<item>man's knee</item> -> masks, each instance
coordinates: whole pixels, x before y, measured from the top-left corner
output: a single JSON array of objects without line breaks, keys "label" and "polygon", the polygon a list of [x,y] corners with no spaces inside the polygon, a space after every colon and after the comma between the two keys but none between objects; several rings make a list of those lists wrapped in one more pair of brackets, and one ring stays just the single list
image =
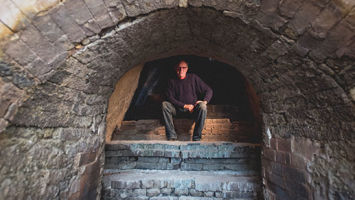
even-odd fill
[{"label": "man's knee", "polygon": [[163,101],[162,104],[162,110],[169,110],[169,109],[171,105],[171,103],[167,101]]},{"label": "man's knee", "polygon": [[198,108],[203,111],[206,111],[207,113],[207,104],[205,102],[202,102],[198,103]]}]

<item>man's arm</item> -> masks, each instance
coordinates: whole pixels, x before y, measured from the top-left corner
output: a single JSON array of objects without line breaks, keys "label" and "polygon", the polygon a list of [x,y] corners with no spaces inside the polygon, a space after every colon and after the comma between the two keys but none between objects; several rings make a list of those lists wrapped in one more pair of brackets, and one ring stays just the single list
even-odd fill
[{"label": "man's arm", "polygon": [[[196,83],[198,91],[200,94],[204,94],[203,102],[204,100],[206,103],[207,104],[211,99],[213,95],[213,90],[200,78],[196,75]],[[197,102],[196,103],[197,105]]]}]

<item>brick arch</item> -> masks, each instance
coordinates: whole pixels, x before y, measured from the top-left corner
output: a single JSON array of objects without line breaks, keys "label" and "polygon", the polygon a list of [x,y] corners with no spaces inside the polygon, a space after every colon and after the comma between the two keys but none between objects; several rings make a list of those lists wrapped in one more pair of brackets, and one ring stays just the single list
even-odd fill
[{"label": "brick arch", "polygon": [[[316,193],[322,189],[315,188],[315,183],[329,183],[331,178],[324,174],[318,179],[304,169],[307,163],[312,167],[316,174],[322,172],[324,165],[320,157],[315,157],[311,154],[320,151],[320,144],[329,147],[328,153],[334,155],[335,159],[325,160],[325,163],[335,162],[333,169],[342,164],[350,169],[351,163],[344,155],[339,155],[334,151],[341,148],[347,153],[351,152],[352,130],[354,107],[349,95],[352,83],[349,77],[343,76],[344,82],[337,80],[340,75],[332,73],[333,68],[340,66],[346,70],[353,61],[351,54],[351,43],[346,36],[347,45],[335,39],[343,38],[349,28],[343,27],[342,23],[348,23],[345,19],[329,32],[329,39],[318,40],[330,27],[318,26],[317,30],[303,31],[308,27],[308,23],[301,24],[296,20],[288,27],[283,26],[288,18],[297,19],[297,13],[291,16],[292,10],[284,4],[280,5],[279,10],[287,11],[287,16],[278,16],[275,7],[266,0],[261,4],[224,5],[190,1],[189,6],[211,6],[211,8],[184,8],[176,9],[178,2],[163,5],[122,4],[129,21],[123,21],[115,27],[99,21],[92,9],[89,15],[76,15],[70,12],[70,18],[64,17],[70,6],[78,5],[68,4],[58,6],[46,15],[40,17],[19,34],[19,38],[6,42],[3,66],[7,67],[11,73],[1,80],[15,98],[5,118],[10,125],[2,134],[16,141],[12,143],[5,139],[1,141],[8,152],[3,155],[16,155],[21,162],[33,163],[33,167],[28,168],[23,164],[15,164],[16,160],[8,160],[9,165],[4,172],[11,175],[10,183],[27,189],[19,193],[6,193],[10,199],[19,197],[14,195],[32,196],[39,198],[51,198],[59,194],[66,198],[82,198],[99,194],[98,183],[104,140],[105,115],[108,97],[113,90],[113,86],[122,75],[137,64],[163,57],[181,54],[191,54],[212,57],[232,65],[242,72],[253,85],[261,99],[265,137],[263,158],[264,158],[265,197],[292,195],[293,189],[299,189],[301,197],[320,195],[354,195],[345,182],[338,182],[325,188],[326,194]],[[45,31],[40,28],[42,20],[53,20],[61,29],[64,36],[50,40],[51,35],[45,35]],[[301,177],[293,185],[289,182],[295,174],[300,177],[312,176],[310,183]],[[27,141],[23,149],[16,153],[13,149],[22,141]],[[346,170],[337,176],[343,178],[354,173]],[[305,147],[311,151],[306,153],[300,148],[295,148],[294,144]],[[46,194],[36,192],[44,183]],[[29,183],[20,183],[22,177],[30,177]],[[27,172],[23,174],[14,171],[20,171],[26,168]],[[31,144],[29,137],[35,139],[35,145]],[[343,58],[333,58],[336,53]],[[3,180],[5,188],[9,181]],[[48,177],[57,177],[50,182]],[[45,160],[45,165],[38,161]],[[35,172],[36,167],[42,169]],[[22,107],[16,107],[23,102]],[[94,17],[90,22],[89,16]],[[161,8],[175,8],[166,10]],[[337,141],[336,145],[330,141]],[[63,187],[57,188],[60,183]],[[49,162],[47,155],[51,157]],[[32,191],[29,185],[33,185]]]}]

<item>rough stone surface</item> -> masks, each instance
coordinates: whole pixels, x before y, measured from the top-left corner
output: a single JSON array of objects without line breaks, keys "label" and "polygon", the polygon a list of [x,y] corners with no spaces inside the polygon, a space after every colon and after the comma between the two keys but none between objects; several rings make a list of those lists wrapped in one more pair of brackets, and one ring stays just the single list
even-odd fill
[{"label": "rough stone surface", "polygon": [[[342,144],[345,150],[340,150],[338,144],[335,142],[331,142],[322,147],[319,142],[301,138],[293,137],[289,140],[276,138],[272,141],[277,145],[272,145],[268,148],[264,149],[263,172],[268,185],[270,189],[268,189],[265,196],[282,196],[285,198],[290,198],[295,195],[298,198],[313,198],[317,199],[336,198],[336,196],[341,196],[341,198],[348,199],[353,195],[351,191],[347,189],[341,189],[337,186],[344,185],[342,186],[349,185],[344,188],[351,187],[350,179],[344,177],[340,179],[343,175],[336,171],[340,168],[343,168],[342,172],[350,174],[350,172],[346,170],[351,163],[338,154],[342,151],[346,156],[353,145],[347,142]],[[268,156],[271,153],[286,155],[291,158],[291,163],[286,163],[282,160]],[[310,188],[319,188],[320,190],[313,194],[309,192]],[[283,148],[287,143],[291,144],[291,148]],[[338,163],[333,167],[329,167],[331,162]],[[330,187],[326,185],[329,182],[336,183]],[[327,175],[323,173],[327,170]],[[341,180],[345,182],[337,182]],[[280,143],[282,148],[280,150]]]},{"label": "rough stone surface", "polygon": [[[188,198],[193,197],[198,197],[202,199],[220,197],[228,198],[232,197],[239,198],[243,197],[254,198],[260,197],[260,192],[257,186],[260,184],[259,173],[258,145],[226,142],[181,142],[155,141],[152,140],[148,141],[113,141],[106,144],[105,161],[104,189],[103,193],[104,199],[117,191],[133,189],[131,193],[126,196],[120,198],[141,197],[153,197],[165,195]],[[168,157],[169,154],[162,153],[155,153],[174,150],[179,152],[177,157]],[[182,157],[184,151],[193,152],[199,152],[198,156],[190,153]],[[146,190],[146,194],[140,194],[136,191],[140,188]],[[203,167],[207,168],[210,166],[217,166],[210,169],[202,171]],[[239,157],[234,157],[236,153]]]},{"label": "rough stone surface", "polygon": [[73,42],[79,42],[85,38],[85,33],[83,29],[78,25],[76,23],[71,17],[66,17],[69,16],[68,12],[65,8],[64,6],[60,6],[50,11],[52,12],[50,12],[51,17],[56,24],[63,30],[63,32],[67,34],[70,41]]},{"label": "rough stone surface", "polygon": [[[105,126],[106,101],[113,90],[114,85],[123,74],[136,65],[154,59],[181,54],[192,54],[215,58],[232,65],[242,72],[251,83],[260,98],[265,142],[264,147],[268,144],[269,134],[273,138],[289,139],[293,137],[310,139],[320,144],[320,154],[303,164],[302,160],[307,158],[291,149],[290,160],[286,161],[285,151],[274,149],[268,155],[276,155],[264,166],[280,164],[286,169],[290,168],[298,157],[300,168],[308,166],[307,172],[310,180],[307,186],[314,199],[335,198],[354,199],[354,187],[347,177],[354,177],[353,163],[354,123],[354,106],[353,93],[354,83],[354,34],[353,1],[282,1],[275,0],[253,1],[206,1],[194,0],[188,1],[189,8],[178,8],[180,1],[167,0],[150,3],[146,1],[124,1],[116,3],[104,1],[107,11],[99,10],[97,17],[103,12],[103,22],[122,22],[116,26],[103,32],[95,24],[86,4],[79,5],[78,1],[67,1],[37,16],[33,23],[29,23],[33,14],[18,11],[11,1],[6,0],[1,13],[9,13],[10,18],[1,18],[12,30],[12,37],[1,43],[0,58],[7,63],[13,63],[10,70],[2,71],[7,75],[1,77],[3,88],[11,81],[23,87],[11,86],[8,95],[14,91],[28,95],[27,101],[22,104],[22,100],[11,99],[20,103],[9,107],[8,120],[1,116],[1,124],[9,127],[0,133],[2,165],[0,185],[1,196],[7,199],[50,199],[80,196],[80,169],[74,165],[76,156],[102,146]],[[57,30],[55,26],[46,27],[37,22],[40,17],[49,17],[57,26],[72,44],[65,47],[53,41],[62,34],[52,34],[50,30]],[[285,199],[292,193],[283,187],[266,183],[264,196]],[[52,130],[73,130],[71,135],[60,132],[61,137],[75,138],[80,135],[92,137],[68,142],[60,139],[48,139]],[[287,181],[281,182],[278,176],[264,174],[265,181],[290,186]],[[307,195],[304,184],[296,183],[293,189],[303,198]],[[16,27],[9,23],[8,19],[17,19],[21,19]],[[84,47],[80,43],[90,37],[92,42]],[[130,191],[121,191],[119,195],[126,196]],[[32,84],[25,81],[38,77]],[[123,21],[125,15],[133,18]],[[93,99],[97,99],[97,103],[89,104]],[[17,72],[17,67],[24,73],[8,73]],[[74,13],[70,8],[77,8]],[[83,53],[77,53],[82,48]]]},{"label": "rough stone surface", "polygon": [[[174,171],[166,170],[168,171],[152,170],[148,171],[144,170],[122,170],[118,171],[108,171],[103,180],[104,186],[104,192],[105,196],[109,196],[108,194],[116,193],[118,191],[122,191],[121,187],[124,185],[128,185],[132,180],[142,183],[140,189],[126,189],[126,196],[120,198],[139,197],[143,198],[157,196],[156,198],[169,198],[161,196],[164,195],[169,194],[170,198],[174,197],[175,198],[194,199],[225,198],[257,198],[261,190],[256,177],[246,177],[238,175],[231,171],[217,172],[185,172],[176,170]],[[146,189],[147,186],[155,188]],[[216,180],[216,176],[220,177]]]},{"label": "rough stone surface", "polygon": [[[73,182],[74,178],[72,169],[65,167],[71,165],[75,159],[75,155],[68,152],[68,145],[74,142],[73,140],[67,140],[68,144],[64,145],[59,136],[61,131],[57,129],[41,129],[35,128],[29,129],[21,128],[10,128],[5,131],[2,136],[1,145],[3,147],[1,151],[1,156],[4,157],[10,156],[14,158],[19,155],[17,159],[10,159],[5,166],[1,173],[2,181],[15,183],[18,182],[25,190],[21,191],[15,190],[14,185],[6,185],[2,187],[3,197],[10,199],[21,196],[25,197],[29,195],[39,199],[42,198],[51,198],[54,196],[60,196],[64,197],[68,196],[70,186]],[[46,193],[41,193],[31,194],[30,190],[43,190],[43,184],[53,184],[53,186],[46,186]],[[90,147],[78,146],[74,147],[70,151],[76,150],[83,151],[90,151]],[[11,143],[3,138],[13,138]],[[29,178],[27,183],[22,180],[28,176]],[[97,187],[94,180],[92,181],[93,187]],[[28,155],[27,157],[19,156],[25,153]],[[85,172],[87,176],[93,174]],[[80,142],[86,141],[83,137]],[[99,167],[98,165],[94,171],[96,171]],[[36,162],[36,160],[41,160],[41,162]],[[85,139],[90,141],[90,138]],[[68,134],[72,132],[67,132]]]},{"label": "rough stone surface", "polygon": [[114,25],[110,15],[104,2],[102,1],[104,0],[84,0],[84,1],[89,9],[95,20],[95,21],[100,27],[102,29],[113,26]]},{"label": "rough stone surface", "polygon": [[137,87],[140,73],[143,68],[142,64],[134,68],[125,74],[116,84],[115,89],[112,94],[109,100],[108,108],[106,132],[106,141],[110,141],[112,138],[112,134],[115,128],[121,128],[120,122],[123,120],[124,116],[130,105],[132,98]]}]

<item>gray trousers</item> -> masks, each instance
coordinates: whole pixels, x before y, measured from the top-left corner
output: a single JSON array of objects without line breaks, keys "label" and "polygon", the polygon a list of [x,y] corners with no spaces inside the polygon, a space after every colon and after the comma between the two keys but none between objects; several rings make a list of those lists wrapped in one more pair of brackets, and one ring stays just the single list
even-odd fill
[{"label": "gray trousers", "polygon": [[[165,126],[166,134],[168,140],[173,139],[177,139],[177,136],[173,122],[173,116],[175,116],[180,112],[185,113],[189,113],[190,112],[186,109],[176,107],[171,103],[165,100],[162,104],[162,108],[163,118]],[[205,121],[207,114],[207,106],[205,103],[201,102],[201,103],[197,104],[194,109],[192,113],[191,113],[195,122],[195,126],[193,134],[193,141],[197,141],[201,139],[202,130],[204,126]]]}]

